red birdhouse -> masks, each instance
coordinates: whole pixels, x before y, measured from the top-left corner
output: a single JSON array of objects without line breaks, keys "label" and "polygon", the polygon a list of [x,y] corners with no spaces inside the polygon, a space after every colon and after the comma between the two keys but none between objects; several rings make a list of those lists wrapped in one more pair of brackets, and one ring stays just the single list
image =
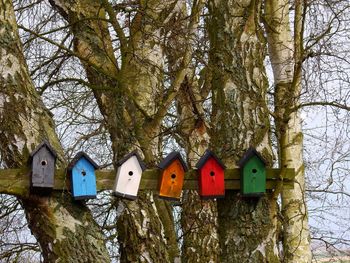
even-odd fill
[{"label": "red birdhouse", "polygon": [[225,166],[217,157],[212,151],[206,150],[205,154],[201,158],[196,165],[196,167],[199,171],[199,193],[202,199],[218,198],[226,196],[225,195],[224,172]]},{"label": "red birdhouse", "polygon": [[185,172],[187,171],[187,167],[179,152],[171,152],[158,166],[162,171],[160,182],[159,197],[166,199],[175,200],[181,199],[180,198],[183,185]]}]

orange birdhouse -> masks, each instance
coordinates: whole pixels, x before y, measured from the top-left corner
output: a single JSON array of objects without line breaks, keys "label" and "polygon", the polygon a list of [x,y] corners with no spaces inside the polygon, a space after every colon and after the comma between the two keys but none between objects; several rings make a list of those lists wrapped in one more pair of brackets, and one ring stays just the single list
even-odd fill
[{"label": "orange birdhouse", "polygon": [[179,152],[171,152],[158,166],[162,171],[160,182],[159,198],[160,197],[165,199],[176,200],[180,199],[181,193],[183,186],[185,172],[187,171],[187,167]]}]

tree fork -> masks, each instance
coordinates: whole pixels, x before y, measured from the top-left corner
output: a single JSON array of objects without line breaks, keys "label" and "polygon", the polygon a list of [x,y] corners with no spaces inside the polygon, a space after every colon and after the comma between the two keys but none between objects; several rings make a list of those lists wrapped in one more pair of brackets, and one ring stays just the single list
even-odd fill
[{"label": "tree fork", "polygon": [[[59,156],[58,160],[59,166],[65,165],[62,149],[54,129],[54,123],[49,112],[45,107],[36,91],[30,78],[27,66],[25,61],[19,36],[12,1],[1,1],[0,6],[0,23],[3,27],[0,31],[0,58],[1,62],[0,73],[0,102],[1,106],[0,115],[0,127],[1,137],[0,150],[3,157],[4,165],[9,168],[26,166],[30,152],[44,139],[48,140],[55,149]],[[60,259],[67,262],[109,262],[109,257],[101,230],[93,219],[88,208],[81,203],[66,202],[69,198],[65,192],[59,195],[42,196],[28,193],[18,196],[26,215],[30,229],[40,244],[43,254],[44,262],[55,262]]]}]

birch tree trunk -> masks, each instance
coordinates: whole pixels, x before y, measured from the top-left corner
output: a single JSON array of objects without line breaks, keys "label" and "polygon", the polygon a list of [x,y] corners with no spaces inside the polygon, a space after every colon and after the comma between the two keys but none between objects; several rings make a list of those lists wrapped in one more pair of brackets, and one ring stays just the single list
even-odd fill
[{"label": "birch tree trunk", "polygon": [[[11,168],[26,166],[31,151],[44,139],[48,140],[58,153],[60,165],[64,164],[63,152],[55,132],[55,126],[50,114],[43,104],[31,81],[23,54],[14,13],[12,2],[7,0],[0,3],[0,105],[0,130],[1,134],[0,147],[1,155],[6,167]],[[44,262],[109,262],[109,257],[104,242],[102,232],[94,221],[87,207],[81,203],[73,202],[70,196],[64,192],[58,193],[54,192],[50,195],[46,196],[31,194],[23,196],[19,193],[18,197],[25,211],[30,229],[39,242],[43,253]]]},{"label": "birch tree trunk", "polygon": [[[182,258],[182,262],[218,262],[220,252],[219,245],[216,200],[201,200],[197,191],[188,190],[184,192],[182,200],[181,223],[183,235]],[[178,104],[178,108],[181,113],[179,117],[179,129],[182,140],[183,146],[186,152],[189,165],[193,168],[208,147],[210,139],[208,132],[208,125],[205,119],[202,107],[202,103],[205,99],[200,94],[198,84],[193,78],[191,81],[187,80],[183,83],[177,99]],[[192,73],[187,76],[191,77]]]},{"label": "birch tree trunk", "polygon": [[[174,7],[176,1],[156,1],[140,2],[138,10],[129,27],[129,35],[127,39],[120,26],[113,8],[107,1],[78,0],[76,1],[51,1],[52,4],[71,25],[75,40],[75,49],[87,73],[88,78],[91,83],[97,86],[102,84],[102,89],[94,90],[94,94],[111,136],[115,161],[126,153],[136,148],[140,149],[144,156],[146,163],[150,165],[156,165],[159,154],[159,134],[163,115],[158,113],[160,107],[164,107],[160,98],[164,95],[163,84],[164,53],[162,43],[162,25],[166,22]],[[123,211],[118,220],[118,239],[120,243],[121,262],[173,262],[179,259],[179,250],[175,234],[171,208],[167,202],[153,198],[153,193],[149,192],[139,193],[138,199],[134,201],[123,200],[118,203],[119,207]],[[109,21],[118,35],[121,47],[121,65],[119,66],[113,52],[111,39],[109,35],[106,21],[106,13],[108,13]]]},{"label": "birch tree trunk", "polygon": [[307,210],[305,200],[305,187],[303,153],[303,136],[300,116],[298,112],[294,110],[299,104],[299,98],[301,90],[301,79],[302,43],[304,11],[301,1],[296,1],[294,35],[294,40],[290,29],[289,8],[289,1],[285,0],[267,0],[265,5],[267,36],[269,47],[269,54],[272,65],[275,83],[275,107],[277,134],[279,145],[279,151],[280,167],[289,168],[295,168],[296,174],[294,186],[294,190],[282,190],[283,239],[284,262],[311,262],[311,253]]},{"label": "birch tree trunk", "polygon": [[[240,1],[213,1],[209,2],[209,15],[208,27],[211,46],[210,50],[209,65],[212,72],[211,89],[212,87],[213,105],[211,139],[211,144],[218,155],[228,167],[235,167],[236,163],[250,146],[256,147],[270,166],[272,164],[273,157],[270,143],[268,110],[266,103],[266,92],[268,85],[264,67],[265,49],[266,45],[260,25],[260,18],[261,2],[248,0]],[[225,199],[218,200],[218,211],[220,248],[222,252],[220,262],[279,262],[277,243],[277,205],[276,200],[267,195],[258,199],[242,198],[237,192],[226,191]]]},{"label": "birch tree trunk", "polygon": [[[217,210],[215,201],[201,201],[197,191],[184,190],[182,198],[181,213],[182,248],[181,255],[182,262],[218,262],[219,249],[217,229]],[[207,124],[204,118],[203,103],[208,95],[208,92],[201,92],[202,87],[199,87],[194,75],[194,68],[189,64],[183,81],[176,98],[176,105],[178,117],[176,128],[179,137],[178,142],[185,151],[187,155],[187,159],[189,166],[193,168],[198,160],[208,147],[209,143],[209,137],[207,129]],[[192,6],[192,13],[189,19],[185,0],[177,2],[179,7],[171,22],[172,26],[170,32],[166,45],[166,51],[169,67],[172,82],[176,82],[176,76],[175,72],[179,72],[183,67],[183,58],[189,55],[185,53],[192,54],[195,40],[195,30],[198,26],[200,14],[204,5],[203,1],[198,1],[196,6]]]}]

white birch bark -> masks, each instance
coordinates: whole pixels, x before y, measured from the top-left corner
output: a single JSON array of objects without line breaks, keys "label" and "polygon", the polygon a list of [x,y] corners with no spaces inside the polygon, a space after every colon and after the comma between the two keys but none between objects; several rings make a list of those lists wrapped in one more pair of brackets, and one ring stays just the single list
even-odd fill
[{"label": "white birch bark", "polygon": [[[264,65],[266,44],[260,27],[261,9],[261,2],[248,0],[238,1],[233,0],[227,1],[209,1],[209,11],[208,26],[211,45],[209,61],[212,77],[211,83],[213,95],[213,105],[211,137],[211,145],[220,157],[228,167],[235,167],[237,162],[250,146],[255,147],[264,157],[269,165],[272,165],[273,159],[270,141],[268,112],[266,102],[266,92],[268,85]],[[220,262],[279,262],[279,258],[277,242],[278,231],[277,222],[277,204],[275,200],[267,195],[258,199],[252,199],[242,198],[237,192],[227,191],[224,199],[218,201],[218,220],[221,255]]]},{"label": "white birch bark", "polygon": [[[0,128],[1,137],[0,144],[0,151],[4,165],[8,168],[18,168],[27,165],[30,152],[44,139],[48,140],[58,153],[60,166],[65,163],[62,148],[55,132],[54,123],[49,112],[45,107],[35,89],[30,77],[19,37],[12,1],[0,1]],[[47,195],[40,195],[23,191],[27,194],[18,193],[18,199],[24,209],[30,230],[37,239],[42,250],[44,262],[109,262],[109,257],[101,230],[95,222],[86,206],[72,201],[71,196],[66,192],[58,193],[54,191]]]},{"label": "white birch bark", "polygon": [[[166,51],[172,82],[176,82],[178,77],[176,73],[185,70],[185,77],[182,82],[176,98],[176,105],[178,116],[176,130],[178,134],[178,142],[184,149],[187,154],[188,165],[193,168],[198,160],[207,148],[209,144],[209,137],[207,128],[207,124],[204,118],[203,102],[208,94],[203,95],[196,79],[194,76],[194,70],[189,62],[188,66],[184,61],[193,51],[196,34],[195,30],[198,25],[200,16],[204,1],[198,1],[191,11],[191,17],[188,13],[185,0],[181,0],[177,2],[179,8],[171,20],[170,31],[169,35],[167,39]],[[181,217],[182,249],[181,254],[182,262],[217,262],[219,255],[219,246],[217,228],[217,213],[216,202],[212,200],[201,201],[197,191],[183,190],[181,210]]]},{"label": "white birch bark", "polygon": [[[166,23],[176,6],[175,1],[139,1],[138,10],[129,25],[129,35],[127,39],[118,29],[119,25],[112,7],[108,1],[79,0],[73,1],[56,0],[51,2],[69,23],[73,23],[72,28],[75,38],[75,47],[86,70],[89,81],[97,85],[101,85],[105,88],[101,90],[94,90],[94,94],[106,122],[107,128],[111,136],[112,145],[115,161],[134,149],[139,148],[142,153],[147,164],[153,166],[158,162],[159,148],[160,128],[163,116],[155,116],[160,106],[164,92],[163,76],[164,60],[163,40],[164,36],[162,25]],[[118,207],[122,212],[118,219],[118,239],[120,243],[121,262],[172,262],[178,260],[179,250],[176,240],[174,227],[170,205],[164,201],[153,198],[153,192],[140,192],[137,200],[133,201],[121,200]],[[118,34],[121,46],[121,60],[119,65],[113,52],[111,39],[105,21],[107,11],[113,27]],[[95,19],[101,17],[101,21]]]},{"label": "white birch bark", "polygon": [[[220,253],[218,232],[217,209],[216,200],[201,200],[197,191],[184,191],[182,201],[181,222],[183,234],[182,256],[183,262],[218,262]],[[210,137],[208,133],[208,125],[204,117],[202,101],[206,100],[201,97],[197,81],[191,77],[191,72],[187,75],[190,80],[184,81],[177,97],[178,108],[180,113],[179,120],[179,127],[182,144],[185,149],[190,167],[194,168],[197,162],[209,146],[210,141]]]},{"label": "white birch bark", "polygon": [[[305,197],[305,188],[303,152],[303,137],[299,112],[289,111],[299,104],[299,98],[301,90],[301,81],[300,70],[295,66],[299,61],[298,52],[295,51],[295,46],[302,44],[298,42],[298,39],[293,39],[290,28],[289,7],[289,0],[266,0],[265,6],[267,35],[269,50],[269,54],[272,66],[275,84],[275,106],[276,122],[279,145],[280,166],[287,168],[295,168],[296,174],[294,186],[294,190],[282,190],[283,239],[284,262],[291,262],[296,263],[307,262],[311,262],[311,257],[310,242],[307,211]],[[300,13],[296,12],[295,23],[299,23],[302,18]],[[295,26],[295,35],[300,35],[301,26]]]}]

